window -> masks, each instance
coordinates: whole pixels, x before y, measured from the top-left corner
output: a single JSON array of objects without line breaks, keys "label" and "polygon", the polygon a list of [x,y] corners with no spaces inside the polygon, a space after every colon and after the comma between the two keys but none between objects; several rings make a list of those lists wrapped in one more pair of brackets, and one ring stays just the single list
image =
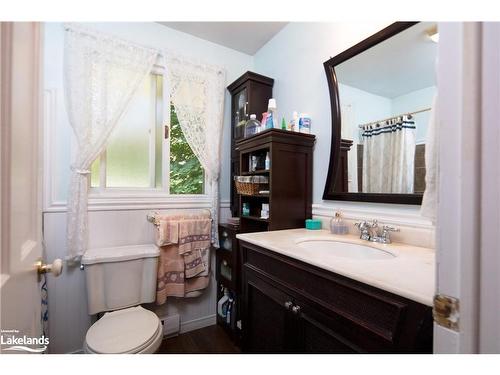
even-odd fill
[{"label": "window", "polygon": [[[134,191],[152,191],[173,194],[204,194],[205,180],[203,168],[191,149],[185,138],[177,118],[174,105],[168,100],[163,99],[168,97],[164,92],[163,75],[156,72],[145,80],[117,125],[109,140],[107,148],[91,166],[91,187],[94,192],[110,192],[119,190]],[[169,123],[170,132],[166,131]]]}]

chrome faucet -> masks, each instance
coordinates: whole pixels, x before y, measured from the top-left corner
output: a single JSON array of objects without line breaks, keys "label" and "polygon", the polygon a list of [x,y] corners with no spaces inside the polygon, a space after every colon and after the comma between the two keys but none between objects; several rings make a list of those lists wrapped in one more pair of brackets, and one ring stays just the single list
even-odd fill
[{"label": "chrome faucet", "polygon": [[394,227],[387,225],[382,226],[381,230],[376,230],[379,228],[377,220],[374,220],[370,223],[364,221],[354,224],[360,231],[360,239],[368,241],[381,243],[384,244],[391,244],[390,232],[399,232],[399,228]]},{"label": "chrome faucet", "polygon": [[360,231],[360,239],[370,241],[374,237],[373,234],[373,229],[378,227],[378,224],[376,220],[373,220],[371,224],[366,221],[359,222],[354,224]]}]

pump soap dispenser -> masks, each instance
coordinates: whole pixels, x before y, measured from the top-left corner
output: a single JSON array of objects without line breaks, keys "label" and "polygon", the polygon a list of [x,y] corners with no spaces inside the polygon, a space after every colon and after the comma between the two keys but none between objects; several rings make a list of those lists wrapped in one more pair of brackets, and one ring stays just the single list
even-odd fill
[{"label": "pump soap dispenser", "polygon": [[344,234],[348,234],[348,227],[346,223],[342,220],[341,213],[342,212],[339,211],[335,212],[334,217],[331,219],[330,228],[332,234],[338,234],[342,235]]}]

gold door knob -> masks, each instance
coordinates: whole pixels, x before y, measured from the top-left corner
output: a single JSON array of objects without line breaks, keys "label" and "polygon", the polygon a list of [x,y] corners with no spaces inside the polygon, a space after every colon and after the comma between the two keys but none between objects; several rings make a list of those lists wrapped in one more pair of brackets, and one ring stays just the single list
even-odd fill
[{"label": "gold door knob", "polygon": [[36,266],[38,274],[52,273],[55,277],[59,276],[62,272],[63,268],[63,263],[61,259],[55,259],[52,264],[46,264],[42,263],[42,260],[39,260],[36,264]]}]

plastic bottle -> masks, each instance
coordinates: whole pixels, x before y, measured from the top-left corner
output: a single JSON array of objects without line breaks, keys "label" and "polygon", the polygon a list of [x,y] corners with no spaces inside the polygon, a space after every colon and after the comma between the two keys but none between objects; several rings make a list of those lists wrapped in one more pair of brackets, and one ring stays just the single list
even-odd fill
[{"label": "plastic bottle", "polygon": [[233,304],[233,299],[229,297],[227,310],[226,317],[226,323],[229,324],[230,324],[231,320]]},{"label": "plastic bottle", "polygon": [[270,98],[268,104],[268,116],[266,120],[266,129],[273,128],[278,128],[277,120],[277,116],[276,109],[277,111],[276,101],[274,98]]},{"label": "plastic bottle", "polygon": [[299,131],[298,124],[299,126],[298,113],[297,111],[294,111],[292,117],[292,119],[290,123],[290,130],[293,131],[297,132]]},{"label": "plastic bottle", "polygon": [[299,129],[300,133],[303,133],[310,134],[311,130],[311,119],[308,114],[304,113],[302,113],[299,118]]},{"label": "plastic bottle", "polygon": [[265,170],[269,170],[270,168],[270,161],[269,152],[266,153],[265,162]]},{"label": "plastic bottle", "polygon": [[225,317],[226,315],[225,306],[229,300],[229,293],[227,289],[228,288],[224,288],[224,296],[218,301],[217,306],[217,312],[221,317]]},{"label": "plastic bottle", "polygon": [[256,115],[251,113],[250,118],[247,122],[246,122],[244,130],[244,137],[246,138],[253,135],[257,134],[260,130],[260,124],[256,119]]}]

